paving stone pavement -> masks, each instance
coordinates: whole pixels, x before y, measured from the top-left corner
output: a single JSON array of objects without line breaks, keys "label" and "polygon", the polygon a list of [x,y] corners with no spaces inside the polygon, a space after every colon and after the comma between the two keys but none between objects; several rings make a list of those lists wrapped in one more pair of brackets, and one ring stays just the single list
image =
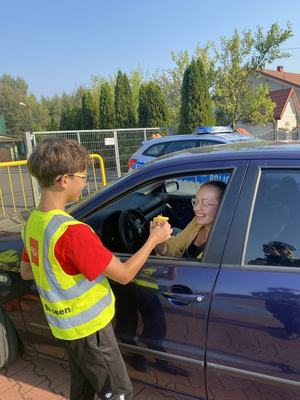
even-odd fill
[{"label": "paving stone pavement", "polygon": [[[68,399],[70,379],[69,373],[67,365],[51,360],[25,354],[8,367],[0,369],[0,400],[61,400]],[[138,384],[134,384],[134,400],[156,400],[155,393],[150,389],[144,387]]]}]

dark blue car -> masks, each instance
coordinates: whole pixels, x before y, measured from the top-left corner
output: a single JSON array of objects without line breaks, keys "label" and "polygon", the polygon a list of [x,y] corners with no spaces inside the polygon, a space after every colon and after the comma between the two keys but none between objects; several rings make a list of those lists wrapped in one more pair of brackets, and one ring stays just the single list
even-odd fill
[{"label": "dark blue car", "polygon": [[[71,212],[75,217],[91,225],[107,246],[124,260],[141,246],[147,237],[150,220],[159,214],[168,216],[175,233],[184,228],[193,216],[191,201],[201,183],[208,180],[222,180],[228,184],[202,259],[161,257],[152,254],[134,281],[125,286],[112,282],[116,303],[115,331],[131,378],[146,387],[155,387],[156,399],[260,400],[300,400],[300,144],[290,144],[249,142],[245,144],[214,146],[175,153],[154,162],[122,178],[100,192],[74,206]],[[0,365],[4,365],[16,358],[21,341],[26,349],[63,360],[66,355],[60,342],[54,339],[46,322],[34,281],[21,281],[18,269],[18,260],[22,247],[19,235],[20,225],[28,217],[25,212],[1,226],[0,249]]]}]

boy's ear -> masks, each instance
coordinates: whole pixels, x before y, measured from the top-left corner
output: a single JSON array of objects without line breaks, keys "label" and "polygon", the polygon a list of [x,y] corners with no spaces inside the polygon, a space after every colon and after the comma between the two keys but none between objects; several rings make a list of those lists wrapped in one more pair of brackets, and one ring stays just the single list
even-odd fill
[{"label": "boy's ear", "polygon": [[67,176],[66,174],[62,176],[59,180],[55,182],[56,184],[57,185],[62,189],[67,187],[68,183],[68,174]]}]

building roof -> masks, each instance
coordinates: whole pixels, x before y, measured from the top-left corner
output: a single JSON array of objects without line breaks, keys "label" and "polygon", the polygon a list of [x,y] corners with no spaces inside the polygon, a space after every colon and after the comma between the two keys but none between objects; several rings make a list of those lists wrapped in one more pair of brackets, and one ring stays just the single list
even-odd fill
[{"label": "building roof", "polygon": [[236,131],[241,134],[243,134],[250,137],[254,136],[253,134],[249,132],[246,128],[240,127],[235,129],[237,130]]},{"label": "building roof", "polygon": [[267,76],[275,79],[289,84],[298,87],[300,87],[300,75],[299,73],[295,73],[285,72],[283,66],[277,66],[277,70],[271,70],[265,69],[258,71],[260,73],[265,76]]},{"label": "building roof", "polygon": [[276,106],[274,110],[274,118],[279,120],[280,119],[281,119],[285,109],[289,100],[293,97],[294,100],[299,113],[300,113],[300,107],[298,99],[296,94],[293,88],[289,88],[285,89],[270,91],[269,95],[272,100],[276,103]]}]

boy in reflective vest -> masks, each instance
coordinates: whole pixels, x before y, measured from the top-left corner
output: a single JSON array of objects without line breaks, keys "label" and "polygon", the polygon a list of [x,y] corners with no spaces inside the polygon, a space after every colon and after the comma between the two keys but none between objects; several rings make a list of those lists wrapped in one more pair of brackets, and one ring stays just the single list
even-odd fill
[{"label": "boy in reflective vest", "polygon": [[29,172],[38,180],[41,190],[41,197],[38,207],[31,214],[22,232],[24,247],[21,264],[21,275],[23,279],[35,279],[47,320],[54,336],[64,341],[68,352],[71,375],[71,385],[70,396],[71,400],[94,399],[95,392],[101,399],[132,399],[132,387],[110,323],[115,313],[113,294],[106,276],[122,284],[130,282],[144,264],[153,248],[170,237],[172,230],[167,222],[153,227],[145,244],[124,263],[112,254],[102,243],[100,239],[89,226],[76,220],[65,212],[65,204],[77,201],[88,179],[87,170],[90,159],[85,148],[71,140],[54,138],[45,140],[35,148],[28,161]]}]

